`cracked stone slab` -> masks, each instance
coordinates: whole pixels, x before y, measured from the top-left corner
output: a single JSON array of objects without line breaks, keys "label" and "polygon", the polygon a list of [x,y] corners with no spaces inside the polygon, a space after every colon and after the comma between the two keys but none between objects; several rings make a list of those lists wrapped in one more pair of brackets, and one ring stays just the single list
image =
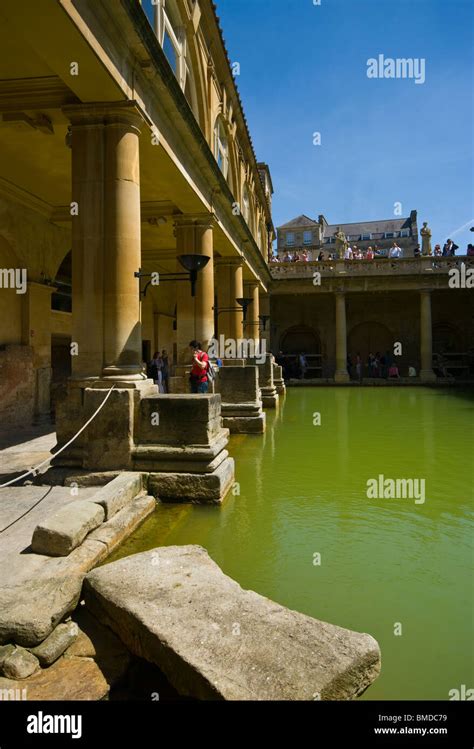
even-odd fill
[{"label": "cracked stone slab", "polygon": [[128,557],[94,570],[85,577],[83,592],[86,607],[102,622],[112,629],[131,652],[157,665],[180,694],[202,699],[251,700],[348,700],[356,698],[376,679],[380,671],[380,649],[373,637],[336,626],[288,609],[252,591],[243,590],[237,582],[226,576],[203,548],[198,546],[173,546],[160,548]]}]

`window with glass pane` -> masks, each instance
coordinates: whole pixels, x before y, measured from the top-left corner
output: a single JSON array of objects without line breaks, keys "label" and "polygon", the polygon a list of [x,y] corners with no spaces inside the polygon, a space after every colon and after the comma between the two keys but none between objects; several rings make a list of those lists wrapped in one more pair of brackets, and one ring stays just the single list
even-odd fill
[{"label": "window with glass pane", "polygon": [[163,50],[176,76],[178,75],[178,66],[179,52],[176,48],[167,29],[165,29],[164,35],[163,46]]},{"label": "window with glass pane", "polygon": [[223,125],[221,120],[217,120],[215,128],[214,139],[215,137],[215,152],[214,154],[219,167],[223,173],[225,177],[227,177],[228,167],[228,146]]},{"label": "window with glass pane", "polygon": [[312,244],[312,232],[310,231],[305,231],[304,234],[303,240],[304,244],[308,245]]},{"label": "window with glass pane", "polygon": [[287,246],[291,246],[295,244],[295,236],[293,232],[288,232],[286,236],[286,242]]}]

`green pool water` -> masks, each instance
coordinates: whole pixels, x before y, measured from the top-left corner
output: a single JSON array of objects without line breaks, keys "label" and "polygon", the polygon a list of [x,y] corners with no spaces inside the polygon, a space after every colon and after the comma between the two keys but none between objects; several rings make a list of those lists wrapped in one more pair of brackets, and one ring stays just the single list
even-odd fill
[{"label": "green pool water", "polygon": [[[474,393],[450,389],[411,388],[301,388],[289,390],[277,412],[268,412],[266,436],[233,436],[229,448],[236,461],[236,480],[240,486],[240,496],[229,495],[222,507],[163,505],[116,554],[116,558],[161,545],[201,544],[224,571],[239,583],[296,610],[342,626],[372,634],[381,645],[383,673],[361,699],[449,699],[449,690],[473,687],[472,590],[473,545],[470,518],[473,497]],[[387,478],[426,479],[426,502],[416,504],[414,499],[368,499],[367,481],[382,474]]]}]

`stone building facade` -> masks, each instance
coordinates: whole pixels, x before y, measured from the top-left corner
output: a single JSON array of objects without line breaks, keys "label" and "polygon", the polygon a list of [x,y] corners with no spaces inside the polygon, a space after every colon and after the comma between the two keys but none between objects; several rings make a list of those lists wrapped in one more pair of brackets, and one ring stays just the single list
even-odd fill
[{"label": "stone building facade", "polygon": [[[243,313],[235,299],[251,298],[245,329],[258,339],[260,295],[266,295],[271,279],[267,263],[275,234],[271,214],[272,181],[268,165],[257,161],[214,4],[208,0],[125,0],[37,2],[27,0],[23,4],[7,1],[2,6],[0,81],[0,139],[2,154],[0,185],[0,269],[23,269],[28,276],[25,294],[5,284],[0,289],[0,355],[2,368],[0,417],[24,423],[26,411],[38,420],[50,413],[52,394],[72,375],[68,385],[102,380],[138,383],[143,376],[143,364],[156,350],[167,349],[174,369],[176,388],[189,362],[188,342],[197,337],[205,346],[214,334],[244,334]],[[208,263],[198,274],[195,297],[191,293],[187,274],[177,256],[206,255]],[[151,274],[159,274],[159,285],[152,285],[143,293]]]},{"label": "stone building facade", "polygon": [[334,234],[340,229],[344,232],[350,245],[365,251],[370,246],[386,255],[395,240],[403,250],[405,258],[413,256],[415,248],[419,243],[417,216],[417,211],[413,209],[408,217],[352,223],[329,224],[324,216],[320,215],[317,221],[302,215],[277,228],[277,254],[281,260],[287,252],[293,253],[306,250],[310,259],[316,260],[321,249],[327,257],[335,248]]}]

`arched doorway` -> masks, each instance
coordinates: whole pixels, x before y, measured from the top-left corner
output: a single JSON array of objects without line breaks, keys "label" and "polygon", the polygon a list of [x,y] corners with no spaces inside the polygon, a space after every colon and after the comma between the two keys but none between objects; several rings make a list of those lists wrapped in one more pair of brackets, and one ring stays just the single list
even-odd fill
[{"label": "arched doorway", "polygon": [[[280,350],[284,354],[280,357],[285,379],[297,378],[302,379],[307,379],[318,378],[322,376],[322,368],[321,345],[319,334],[312,328],[302,325],[297,326],[293,326],[283,333],[280,340]],[[300,354],[304,354],[307,366],[302,367],[299,357]]]},{"label": "arched doorway", "polygon": [[321,343],[318,333],[313,329],[307,326],[294,326],[285,331],[282,336],[280,342],[280,349],[285,354],[299,354],[303,352],[306,354],[317,355],[321,353]]},{"label": "arched doorway", "polygon": [[394,338],[392,333],[384,324],[374,321],[369,321],[356,325],[350,332],[348,338],[348,353],[354,356],[359,352],[363,362],[367,361],[369,353],[382,353],[393,348]]}]

